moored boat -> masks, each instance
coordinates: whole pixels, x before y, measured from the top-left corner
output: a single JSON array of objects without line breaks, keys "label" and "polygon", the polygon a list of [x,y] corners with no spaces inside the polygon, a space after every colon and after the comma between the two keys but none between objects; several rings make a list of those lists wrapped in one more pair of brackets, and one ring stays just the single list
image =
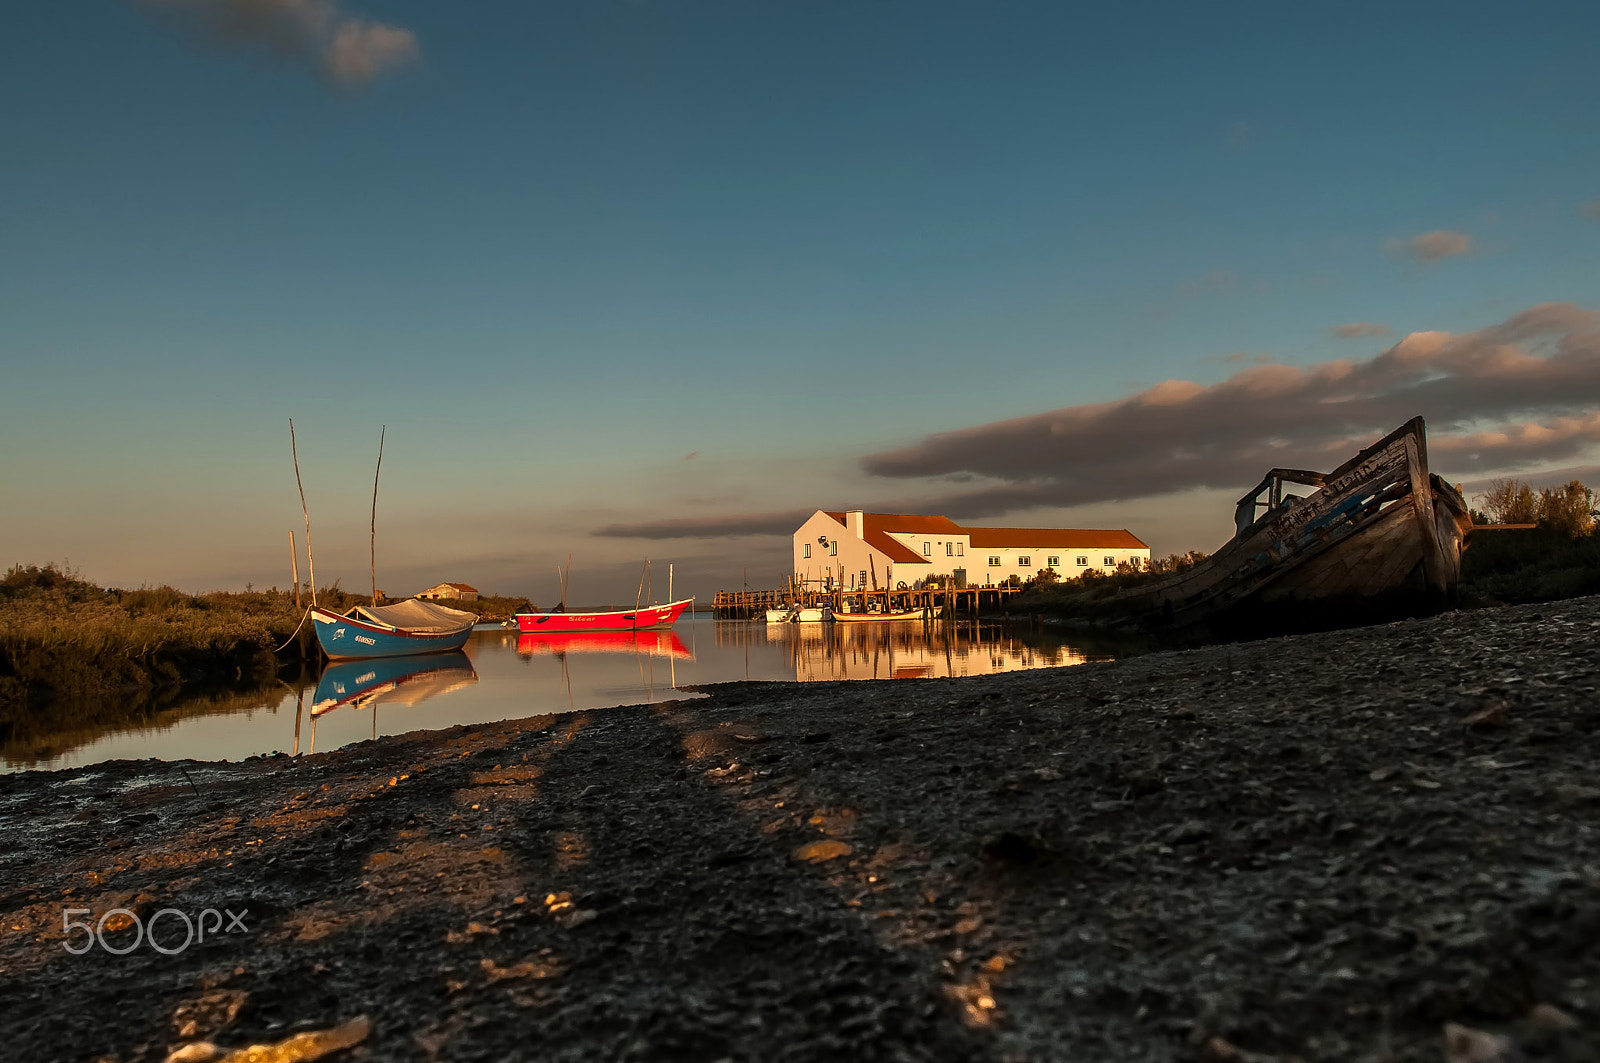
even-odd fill
[{"label": "moored boat", "polygon": [[356,606],[342,614],[314,605],[310,611],[319,643],[329,658],[344,659],[387,657],[444,652],[461,649],[479,618],[474,614],[418,600],[409,600],[386,606]]},{"label": "moored boat", "polygon": [[628,631],[671,627],[694,599],[685,599],[658,606],[649,606],[631,610],[618,610],[583,613],[576,612],[516,613],[518,629],[523,632],[577,632]]},{"label": "moored boat", "polygon": [[905,621],[931,619],[937,616],[937,610],[924,607],[914,609],[873,612],[833,612],[833,620],[840,622],[872,622]]}]

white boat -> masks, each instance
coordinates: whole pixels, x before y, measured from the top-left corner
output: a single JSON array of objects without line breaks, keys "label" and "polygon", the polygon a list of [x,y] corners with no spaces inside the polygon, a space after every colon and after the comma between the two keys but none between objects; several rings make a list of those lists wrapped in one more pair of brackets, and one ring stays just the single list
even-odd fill
[{"label": "white boat", "polygon": [[831,621],[834,617],[830,606],[819,607],[792,607],[766,610],[765,616],[767,623],[819,623]]}]

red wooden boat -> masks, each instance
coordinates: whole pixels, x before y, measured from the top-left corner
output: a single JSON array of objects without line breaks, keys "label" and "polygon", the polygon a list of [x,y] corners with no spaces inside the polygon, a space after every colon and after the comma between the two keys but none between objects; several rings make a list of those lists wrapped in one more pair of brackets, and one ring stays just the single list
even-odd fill
[{"label": "red wooden boat", "polygon": [[588,613],[572,612],[538,613],[517,613],[518,630],[525,632],[574,632],[629,631],[671,627],[694,599],[686,599],[659,606],[651,606],[638,609]]}]

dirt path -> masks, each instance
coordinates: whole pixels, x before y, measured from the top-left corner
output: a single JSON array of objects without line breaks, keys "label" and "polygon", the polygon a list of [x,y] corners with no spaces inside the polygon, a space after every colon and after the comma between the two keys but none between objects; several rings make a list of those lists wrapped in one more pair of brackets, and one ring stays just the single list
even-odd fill
[{"label": "dirt path", "polygon": [[[0,985],[11,1059],[156,1060],[189,1039],[244,1045],[370,1015],[372,1037],[338,1059],[1439,1060],[1446,1021],[1510,1036],[1530,1059],[1600,1059],[1600,700],[1600,598],[982,679],[815,685],[732,684],[701,701],[598,711],[388,738],[330,754],[219,764],[124,763],[0,778]],[[63,908],[89,909],[91,921],[120,906],[147,922],[158,909],[248,911],[239,929],[165,956],[145,941],[121,957],[62,933]],[[171,948],[184,938],[181,921],[163,916],[156,937]],[[137,932],[112,918],[104,944],[124,948]]]}]

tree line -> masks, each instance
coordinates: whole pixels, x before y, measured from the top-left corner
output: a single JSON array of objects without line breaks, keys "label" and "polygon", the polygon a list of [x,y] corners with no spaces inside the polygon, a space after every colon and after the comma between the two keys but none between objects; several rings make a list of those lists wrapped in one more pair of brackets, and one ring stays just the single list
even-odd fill
[{"label": "tree line", "polygon": [[1575,537],[1593,534],[1596,527],[1596,496],[1594,491],[1575,479],[1562,486],[1546,487],[1535,490],[1530,484],[1514,479],[1495,479],[1477,499],[1481,507],[1471,510],[1475,524],[1534,524]]}]

